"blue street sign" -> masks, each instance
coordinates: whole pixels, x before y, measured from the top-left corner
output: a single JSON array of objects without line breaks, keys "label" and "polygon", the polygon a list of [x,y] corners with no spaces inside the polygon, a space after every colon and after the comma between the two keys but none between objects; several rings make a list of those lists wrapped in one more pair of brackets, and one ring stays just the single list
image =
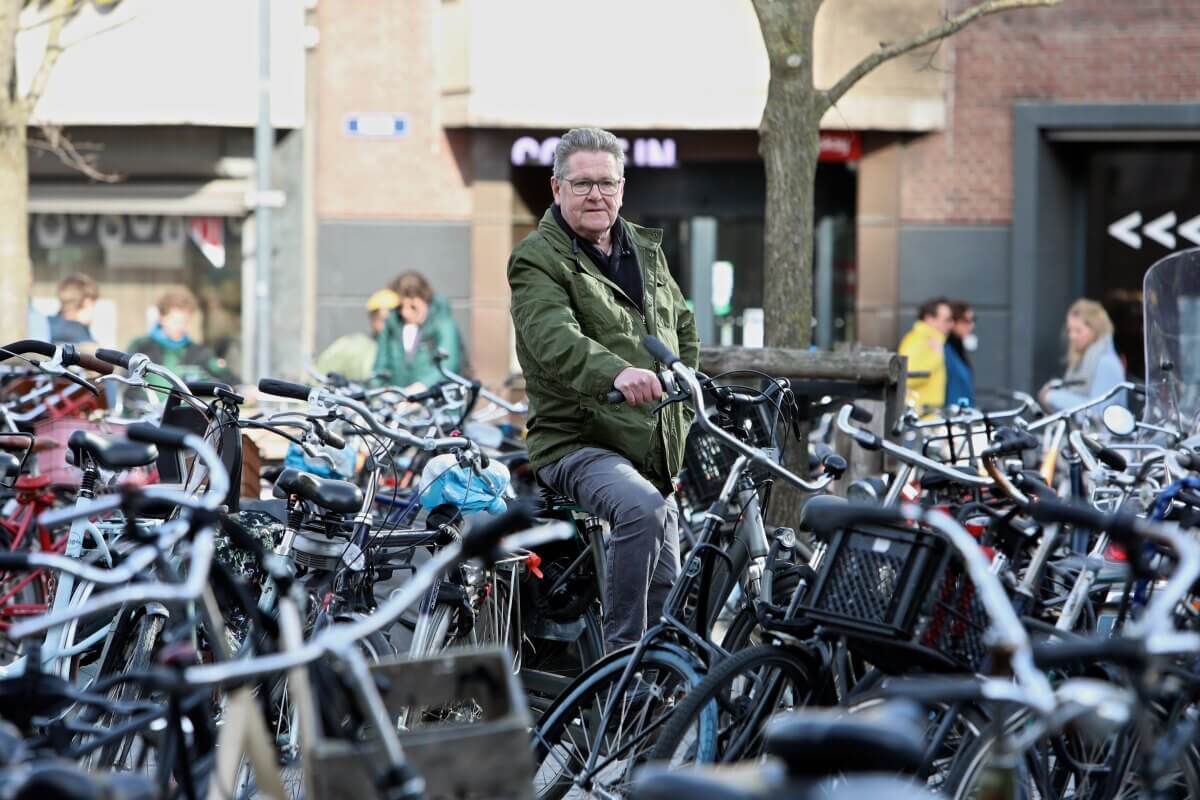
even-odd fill
[{"label": "blue street sign", "polygon": [[405,113],[392,113],[360,112],[346,115],[344,129],[347,135],[363,137],[382,138],[391,138],[407,136],[409,129],[409,115]]}]

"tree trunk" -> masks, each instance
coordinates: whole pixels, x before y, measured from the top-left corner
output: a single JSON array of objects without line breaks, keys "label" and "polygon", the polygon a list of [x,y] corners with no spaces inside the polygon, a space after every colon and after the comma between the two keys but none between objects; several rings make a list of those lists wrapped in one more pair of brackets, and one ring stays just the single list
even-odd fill
[{"label": "tree trunk", "polygon": [[0,209],[4,210],[0,218],[0,345],[20,339],[26,336],[27,314],[32,275],[28,243],[27,201],[28,197],[28,168],[26,142],[26,120],[11,105],[0,121]]},{"label": "tree trunk", "polygon": [[[813,31],[821,0],[754,0],[769,60],[770,72],[768,95],[760,128],[760,150],[766,173],[764,296],[765,340],[769,347],[807,348],[811,344],[814,201],[822,105],[813,85]],[[776,481],[770,512],[771,525],[796,526],[804,494]],[[807,441],[790,444],[785,466],[798,475],[807,475]]]}]

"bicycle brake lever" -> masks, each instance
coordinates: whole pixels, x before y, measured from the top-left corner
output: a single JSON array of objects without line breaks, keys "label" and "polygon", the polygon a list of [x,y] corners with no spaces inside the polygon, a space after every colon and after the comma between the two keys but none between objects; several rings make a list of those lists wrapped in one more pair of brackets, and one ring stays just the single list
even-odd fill
[{"label": "bicycle brake lever", "polygon": [[654,406],[651,413],[657,413],[664,408],[673,403],[688,399],[690,394],[682,390],[667,395]]}]

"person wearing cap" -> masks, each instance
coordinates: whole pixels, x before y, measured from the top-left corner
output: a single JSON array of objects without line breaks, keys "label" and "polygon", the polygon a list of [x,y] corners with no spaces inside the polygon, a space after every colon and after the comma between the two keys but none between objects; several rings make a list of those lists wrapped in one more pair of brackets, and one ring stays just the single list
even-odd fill
[{"label": "person wearing cap", "polygon": [[371,295],[366,304],[371,326],[371,333],[360,332],[340,337],[321,353],[316,362],[316,368],[324,374],[335,373],[352,381],[364,381],[373,374],[378,348],[378,339],[384,328],[388,314],[400,304],[400,297],[393,290],[384,288]]}]

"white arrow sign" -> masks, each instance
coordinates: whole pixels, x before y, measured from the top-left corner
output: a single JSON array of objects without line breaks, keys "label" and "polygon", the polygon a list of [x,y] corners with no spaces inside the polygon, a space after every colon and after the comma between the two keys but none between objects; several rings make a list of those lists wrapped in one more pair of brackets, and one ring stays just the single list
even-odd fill
[{"label": "white arrow sign", "polygon": [[1194,244],[1200,245],[1200,214],[1179,226],[1177,230],[1178,235],[1188,240]]},{"label": "white arrow sign", "polygon": [[1143,230],[1144,235],[1152,239],[1168,249],[1173,250],[1176,245],[1176,239],[1171,230],[1176,224],[1176,215],[1173,210],[1146,224]]},{"label": "white arrow sign", "polygon": [[1110,235],[1133,249],[1140,249],[1142,244],[1141,238],[1135,230],[1141,225],[1142,217],[1138,210],[1109,225],[1107,230]]}]

